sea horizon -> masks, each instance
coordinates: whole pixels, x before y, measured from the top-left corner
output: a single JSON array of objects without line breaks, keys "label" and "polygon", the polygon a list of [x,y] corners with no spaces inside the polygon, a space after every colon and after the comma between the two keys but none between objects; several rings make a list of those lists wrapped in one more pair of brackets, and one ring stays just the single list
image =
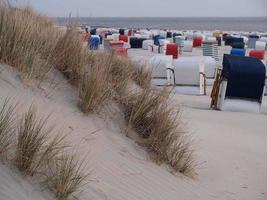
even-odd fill
[{"label": "sea horizon", "polygon": [[[267,32],[267,17],[78,17],[74,17],[70,20],[77,21],[81,24],[86,24],[90,26],[101,27],[124,28],[138,28],[161,29],[166,29],[189,30],[213,30],[236,31],[244,31],[251,32],[256,31],[263,32]],[[56,22],[61,25],[65,25],[69,22],[70,18],[62,17],[55,17],[51,18]]]}]

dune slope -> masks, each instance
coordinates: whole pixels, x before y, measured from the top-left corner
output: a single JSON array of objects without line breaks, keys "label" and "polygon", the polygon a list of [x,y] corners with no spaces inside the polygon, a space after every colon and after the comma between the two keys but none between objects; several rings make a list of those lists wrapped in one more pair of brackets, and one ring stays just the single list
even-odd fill
[{"label": "dune slope", "polygon": [[[240,199],[244,200],[255,199],[262,200],[266,199],[266,192],[267,178],[264,172],[267,167],[266,157],[267,153],[266,143],[267,139],[266,128],[267,116],[263,114],[259,115],[234,113],[226,113],[208,110],[209,97],[195,97],[178,95],[174,97],[183,104],[185,120],[188,124],[196,143],[198,170],[199,175],[195,181],[180,175],[172,175],[166,166],[157,166],[149,157],[145,150],[124,135],[124,123],[119,110],[115,108],[110,111],[108,118],[83,115],[77,107],[78,97],[77,91],[57,72],[53,79],[53,84],[44,82],[39,86],[31,81],[22,81],[18,73],[8,66],[1,65],[0,82],[0,90],[1,102],[6,97],[11,97],[15,101],[19,101],[19,109],[23,110],[33,103],[42,115],[52,113],[49,123],[56,123],[58,127],[68,133],[68,140],[75,148],[81,158],[85,158],[88,163],[88,172],[90,172],[90,181],[80,195],[80,199],[90,199],[101,200],[105,199],[116,200],[166,200],[175,200],[180,199],[185,200],[200,199],[204,200],[215,199]],[[16,170],[0,165],[0,199],[11,200],[20,199],[39,200],[52,198],[48,192],[41,189],[26,179],[17,174]],[[267,110],[265,102],[263,109]]]}]

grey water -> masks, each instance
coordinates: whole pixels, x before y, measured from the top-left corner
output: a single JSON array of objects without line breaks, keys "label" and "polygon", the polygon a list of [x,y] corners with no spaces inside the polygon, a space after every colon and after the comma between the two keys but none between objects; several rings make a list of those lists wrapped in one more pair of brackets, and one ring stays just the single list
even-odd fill
[{"label": "grey water", "polygon": [[[100,27],[125,28],[138,28],[161,29],[189,30],[212,30],[235,31],[243,31],[252,32],[254,31],[267,32],[267,17],[247,18],[242,17],[238,18],[184,18],[180,17],[150,18],[129,18],[95,17],[91,17],[89,18],[72,18],[71,21],[76,21],[81,24],[86,24],[91,26]],[[67,24],[71,20],[67,18],[55,18],[54,20],[61,25]]]}]

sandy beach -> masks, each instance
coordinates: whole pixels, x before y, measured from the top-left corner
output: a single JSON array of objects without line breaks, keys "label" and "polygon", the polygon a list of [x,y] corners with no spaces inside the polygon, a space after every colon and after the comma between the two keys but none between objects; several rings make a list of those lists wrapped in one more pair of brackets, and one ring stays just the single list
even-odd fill
[{"label": "sandy beach", "polygon": [[[175,94],[174,101],[182,105],[183,113],[183,121],[194,140],[195,158],[197,162],[197,175],[195,179],[173,174],[168,166],[157,166],[149,157],[146,151],[129,138],[125,137],[123,127],[125,126],[120,112],[114,108],[110,118],[105,120],[98,117],[87,117],[80,113],[76,106],[78,95],[58,72],[54,81],[56,88],[44,83],[41,88],[34,88],[31,82],[21,82],[20,75],[10,67],[1,64],[0,85],[1,96],[10,97],[15,101],[20,102],[20,109],[24,109],[32,103],[36,105],[41,114],[52,112],[51,121],[61,124],[69,133],[69,140],[74,146],[79,144],[79,154],[85,157],[89,164],[89,171],[92,179],[86,188],[80,199],[100,199],[128,200],[142,199],[146,200],[177,199],[189,200],[196,199],[207,200],[205,199],[265,200],[267,192],[266,188],[267,182],[266,170],[267,162],[265,158],[267,154],[266,142],[267,138],[266,132],[267,124],[267,101],[265,96],[263,100],[262,112],[258,114],[214,111],[209,108],[210,102],[209,94],[212,87],[208,87],[208,92],[207,96]],[[0,183],[0,199],[11,200],[20,199],[24,200],[47,199],[47,192],[42,192],[32,185],[31,181],[26,180],[19,176],[13,176],[14,170],[5,169],[7,166],[1,164]],[[146,56],[143,51],[136,51],[130,52],[137,60],[139,55]]]}]

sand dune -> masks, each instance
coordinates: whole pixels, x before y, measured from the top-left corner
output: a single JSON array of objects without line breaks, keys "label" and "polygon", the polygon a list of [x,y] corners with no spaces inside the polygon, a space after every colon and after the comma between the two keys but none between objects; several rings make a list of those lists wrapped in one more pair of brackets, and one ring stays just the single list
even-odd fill
[{"label": "sand dune", "polygon": [[[209,96],[195,96],[177,95],[173,98],[183,104],[184,114],[184,120],[195,140],[196,158],[198,165],[198,176],[195,180],[179,175],[173,175],[167,166],[158,166],[150,160],[147,152],[124,135],[122,115],[115,107],[109,118],[105,119],[101,117],[83,115],[77,108],[78,96],[74,89],[64,79],[59,73],[55,78],[54,85],[43,83],[38,89],[32,81],[23,81],[11,67],[1,65],[0,88],[1,102],[6,97],[11,97],[20,103],[19,109],[24,109],[34,102],[41,114],[53,113],[49,122],[58,124],[60,128],[64,127],[65,132],[69,132],[68,141],[73,144],[81,157],[85,157],[88,162],[88,170],[91,180],[81,195],[79,199],[87,199],[102,200],[106,199],[115,200],[175,200],[179,199],[186,200],[198,199],[205,200],[218,199],[227,200],[231,199],[240,200],[249,200],[253,199],[262,200],[267,199],[267,177],[266,173],[267,165],[266,157],[267,153],[267,136],[266,132],[267,126],[267,102],[265,97],[263,104],[263,114],[235,113],[214,111],[209,109]],[[10,169],[0,164],[0,199],[7,200],[23,199],[34,200],[39,200],[52,198],[47,191],[43,191],[35,184],[17,174],[16,169]]]}]

